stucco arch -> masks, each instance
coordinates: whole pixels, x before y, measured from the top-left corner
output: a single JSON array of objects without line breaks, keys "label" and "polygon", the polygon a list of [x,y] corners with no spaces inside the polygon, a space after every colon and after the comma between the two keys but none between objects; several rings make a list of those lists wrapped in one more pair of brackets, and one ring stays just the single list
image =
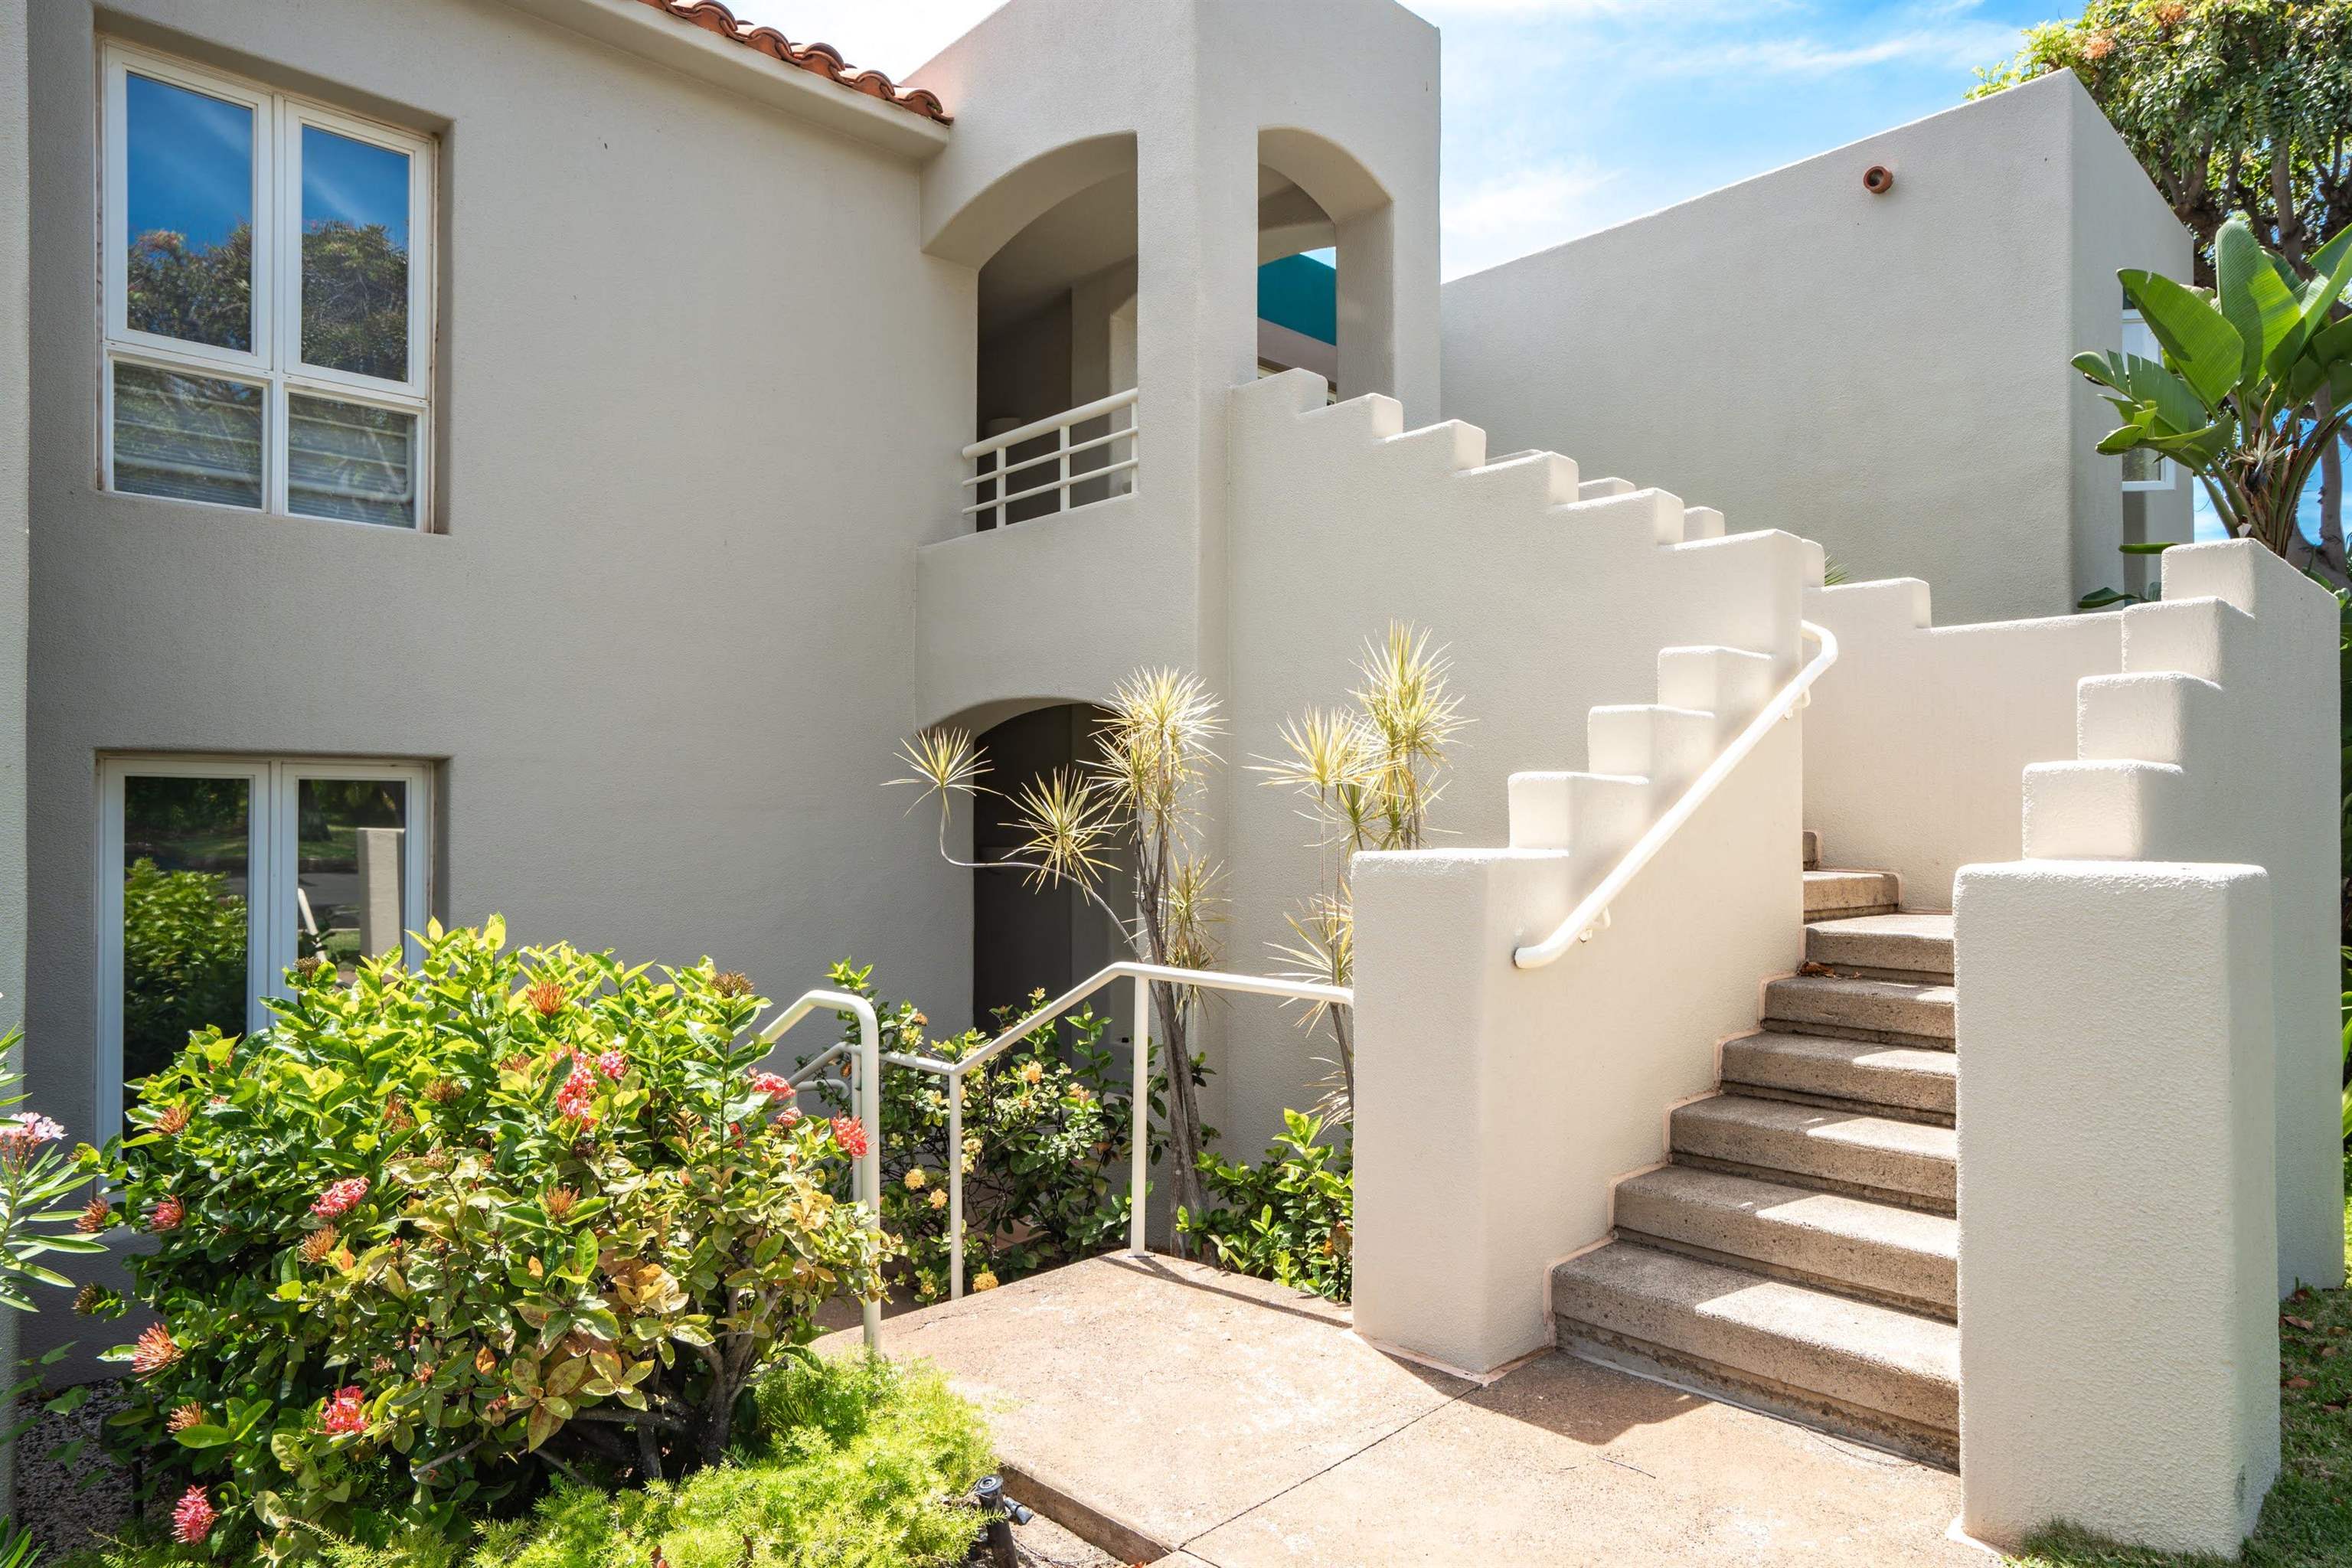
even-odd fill
[{"label": "stucco arch", "polygon": [[1294,126],[1269,126],[1259,131],[1258,162],[1282,174],[1305,192],[1334,224],[1344,225],[1390,203],[1391,195],[1360,160],[1341,145],[1315,132]]},{"label": "stucco arch", "polygon": [[1137,142],[1133,131],[1080,139],[1040,153],[998,177],[939,226],[926,248],[934,257],[979,268],[1031,223],[1078,193],[1137,168]]},{"label": "stucco arch", "polygon": [[931,720],[919,726],[925,731],[956,728],[976,737],[1013,718],[1043,709],[1064,706],[1102,707],[1108,702],[1109,693],[1008,697],[971,704]]}]

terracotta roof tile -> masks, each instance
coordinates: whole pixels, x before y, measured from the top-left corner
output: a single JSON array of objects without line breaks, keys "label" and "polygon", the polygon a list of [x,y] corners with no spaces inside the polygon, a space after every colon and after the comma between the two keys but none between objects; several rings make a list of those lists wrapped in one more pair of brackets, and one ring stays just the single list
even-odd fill
[{"label": "terracotta roof tile", "polygon": [[784,64],[820,74],[843,86],[945,125],[953,122],[937,96],[925,89],[898,88],[882,72],[848,67],[838,51],[824,43],[793,44],[775,28],[740,22],[720,0],[642,0],[646,4],[746,47],[755,49]]}]

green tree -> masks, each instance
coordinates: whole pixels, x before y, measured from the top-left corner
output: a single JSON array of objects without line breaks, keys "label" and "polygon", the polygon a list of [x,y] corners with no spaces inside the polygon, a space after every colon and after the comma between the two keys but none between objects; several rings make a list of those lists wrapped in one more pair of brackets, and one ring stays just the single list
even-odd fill
[{"label": "green tree", "polygon": [[[301,359],[306,363],[398,381],[407,377],[409,258],[383,225],[359,226],[334,219],[310,224],[301,237]],[[251,290],[253,240],[250,226],[240,224],[216,245],[192,246],[184,233],[162,230],[142,233],[129,246],[126,278],[127,320],[131,328],[184,342],[246,351],[253,347]]]},{"label": "green tree", "polygon": [[163,871],[152,858],[136,859],[125,878],[123,913],[123,1064],[126,1079],[141,1079],[165,1068],[194,1034],[215,1025],[230,1034],[243,1033],[248,978],[247,910],[245,899],[230,891],[226,875],[197,871]]},{"label": "green tree", "polygon": [[[2016,58],[1981,73],[1976,97],[2062,68],[2074,71],[2198,242],[2193,283],[2209,289],[2217,283],[2216,242],[2233,213],[2299,277],[2310,278],[2321,239],[2352,226],[2352,0],[2092,0],[2079,17],[2030,27]],[[2315,550],[2297,536],[2288,552],[2298,565],[2316,565],[2340,584],[2347,581],[2342,520],[2342,445],[2339,437],[2319,450],[2321,539]],[[2306,415],[2324,425],[2335,409],[2325,386]]]}]

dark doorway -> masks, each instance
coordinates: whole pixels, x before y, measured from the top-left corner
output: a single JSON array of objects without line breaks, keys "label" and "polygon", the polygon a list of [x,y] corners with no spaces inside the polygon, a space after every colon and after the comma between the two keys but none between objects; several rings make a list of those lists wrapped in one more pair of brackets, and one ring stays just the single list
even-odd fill
[{"label": "dark doorway", "polygon": [[[1037,988],[1055,996],[1127,952],[1109,919],[1074,887],[1038,887],[1027,873],[1007,868],[976,870],[973,874],[973,1018],[981,1027],[992,1027],[994,1010],[1021,1004]],[[998,724],[980,737],[992,769],[985,782],[1000,794],[979,796],[973,820],[973,859],[989,864],[1019,859],[1025,838],[1011,799],[1029,782],[1044,780],[1057,768],[1079,768],[1095,754],[1092,735],[1103,715],[1090,705],[1066,704],[1031,711]],[[1108,879],[1104,897],[1117,909],[1127,900],[1118,878]]]}]

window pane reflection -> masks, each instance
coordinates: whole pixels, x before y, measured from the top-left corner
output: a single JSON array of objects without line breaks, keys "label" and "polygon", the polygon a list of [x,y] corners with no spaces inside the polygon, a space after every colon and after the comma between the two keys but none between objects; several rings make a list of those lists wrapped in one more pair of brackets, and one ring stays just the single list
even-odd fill
[{"label": "window pane reflection", "polygon": [[123,863],[123,1069],[126,1081],[136,1081],[165,1068],[192,1034],[214,1025],[228,1035],[247,1030],[250,940],[250,784],[245,778],[131,777],[124,780]]},{"label": "window pane reflection", "polygon": [[115,488],[122,491],[257,508],[263,504],[263,389],[257,384],[125,363],[113,366]]},{"label": "window pane reflection", "polygon": [[306,124],[301,131],[301,360],[309,364],[398,381],[408,379],[409,157],[403,153]]},{"label": "window pane reflection", "polygon": [[299,781],[297,805],[297,879],[293,892],[298,958],[325,957],[348,979],[360,960],[402,948],[404,929],[407,786],[403,781],[304,778]]},{"label": "window pane reflection", "polygon": [[418,421],[414,414],[293,394],[289,404],[288,510],[296,514],[406,527],[415,524],[415,436]]},{"label": "window pane reflection", "polygon": [[242,352],[252,350],[254,112],[247,107],[132,73],[126,78],[126,321],[134,330]]}]

